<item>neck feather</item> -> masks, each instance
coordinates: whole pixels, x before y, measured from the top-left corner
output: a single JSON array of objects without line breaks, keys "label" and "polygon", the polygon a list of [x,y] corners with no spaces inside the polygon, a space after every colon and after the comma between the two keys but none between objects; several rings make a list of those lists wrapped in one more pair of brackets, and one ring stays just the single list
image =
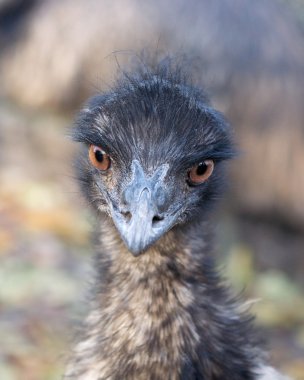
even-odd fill
[{"label": "neck feather", "polygon": [[[226,379],[223,375],[223,370],[235,371],[240,365],[240,360],[244,360],[244,368],[239,370],[240,376],[233,379],[253,379],[251,360],[249,353],[249,321],[237,313],[237,305],[230,300],[227,290],[220,285],[219,277],[215,274],[204,235],[201,231],[206,231],[205,225],[194,225],[173,229],[154,246],[138,257],[134,257],[127,250],[111,223],[103,223],[101,234],[102,238],[97,255],[97,290],[92,312],[88,316],[84,340],[75,348],[75,360],[70,367],[71,377],[81,380],[116,379],[190,379]],[[231,353],[232,358],[224,357],[225,350]],[[234,332],[237,336],[235,342],[230,342]],[[224,358],[219,362],[218,357]]]}]

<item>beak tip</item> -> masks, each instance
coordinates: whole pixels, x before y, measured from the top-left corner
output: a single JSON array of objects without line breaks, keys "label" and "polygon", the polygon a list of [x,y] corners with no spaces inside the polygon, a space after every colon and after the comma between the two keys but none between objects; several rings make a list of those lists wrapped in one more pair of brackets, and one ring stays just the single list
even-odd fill
[{"label": "beak tip", "polygon": [[144,253],[147,248],[147,244],[143,244],[143,242],[132,242],[124,241],[126,245],[126,246],[129,251],[134,257],[138,257],[139,256],[143,253]]},{"label": "beak tip", "polygon": [[138,251],[132,250],[129,248],[128,248],[130,252],[133,256],[134,257],[136,258],[140,256],[143,252],[144,251]]}]

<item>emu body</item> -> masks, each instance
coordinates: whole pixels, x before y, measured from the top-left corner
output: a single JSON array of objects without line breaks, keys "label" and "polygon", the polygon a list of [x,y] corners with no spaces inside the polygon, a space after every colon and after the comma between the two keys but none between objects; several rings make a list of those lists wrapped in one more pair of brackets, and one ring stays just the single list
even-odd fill
[{"label": "emu body", "polygon": [[[93,97],[81,112],[76,122],[75,139],[83,143],[83,152],[79,160],[79,177],[82,189],[97,215],[99,238],[95,257],[96,271],[92,309],[84,325],[83,339],[76,345],[66,371],[65,379],[90,380],[230,380],[279,379],[279,375],[265,366],[262,351],[258,348],[250,317],[242,311],[239,303],[233,299],[217,274],[212,256],[212,229],[208,223],[210,208],[221,192],[223,180],[223,162],[234,155],[229,128],[222,116],[211,107],[202,92],[194,88],[177,69],[161,64],[156,67],[125,74],[110,92]],[[214,169],[210,177],[198,184],[192,181],[189,172],[205,159],[214,163]],[[92,146],[100,147],[95,167],[89,160],[88,150]],[[105,158],[110,161],[103,171],[98,168]]]}]

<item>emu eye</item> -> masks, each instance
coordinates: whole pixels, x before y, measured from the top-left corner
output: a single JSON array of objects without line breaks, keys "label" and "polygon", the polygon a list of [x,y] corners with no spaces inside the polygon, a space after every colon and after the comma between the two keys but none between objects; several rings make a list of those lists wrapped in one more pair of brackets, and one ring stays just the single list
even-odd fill
[{"label": "emu eye", "polygon": [[192,184],[200,184],[206,181],[211,175],[213,171],[214,167],[214,161],[212,160],[205,160],[200,163],[192,168],[189,172],[188,175],[190,180]]},{"label": "emu eye", "polygon": [[111,160],[109,155],[104,152],[100,147],[93,145],[91,145],[89,149],[89,158],[93,166],[102,171],[105,171],[109,169],[111,164]]}]

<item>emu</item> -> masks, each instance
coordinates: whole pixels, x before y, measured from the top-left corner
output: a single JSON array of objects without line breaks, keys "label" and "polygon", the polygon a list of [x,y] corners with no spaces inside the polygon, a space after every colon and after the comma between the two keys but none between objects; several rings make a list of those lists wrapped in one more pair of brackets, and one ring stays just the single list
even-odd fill
[{"label": "emu", "polygon": [[75,346],[63,379],[92,380],[277,380],[285,378],[268,366],[252,325],[252,318],[223,283],[216,269],[212,252],[212,228],[210,221],[210,211],[221,193],[224,181],[225,161],[235,154],[229,125],[221,114],[212,108],[202,90],[196,88],[182,70],[167,60],[152,66],[143,64],[132,71],[123,73],[111,89],[90,99],[76,119],[73,136],[82,146],[78,159],[78,176],[82,190],[97,216],[98,241],[95,260],[96,274],[91,311],[85,321],[82,340]]}]

